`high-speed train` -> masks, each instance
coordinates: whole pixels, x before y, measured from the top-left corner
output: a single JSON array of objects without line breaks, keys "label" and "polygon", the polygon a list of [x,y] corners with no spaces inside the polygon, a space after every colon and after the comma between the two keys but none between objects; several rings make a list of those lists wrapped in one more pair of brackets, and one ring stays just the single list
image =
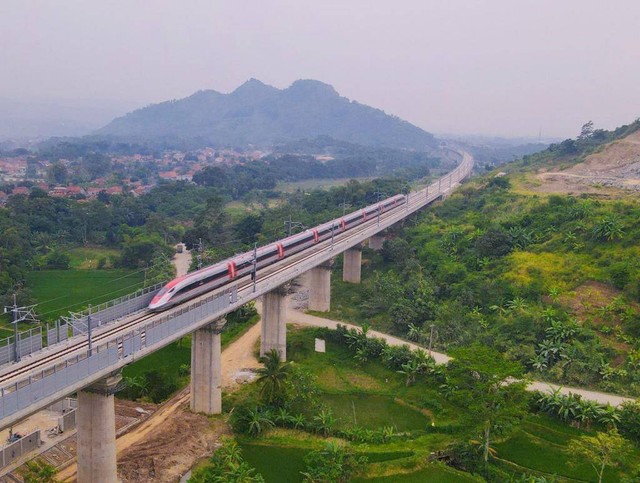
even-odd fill
[{"label": "high-speed train", "polygon": [[[256,270],[260,269],[308,248],[320,242],[331,238],[332,233],[337,234],[347,231],[383,213],[396,208],[406,203],[406,195],[396,195],[332,221],[257,249],[256,254]],[[171,281],[160,290],[153,298],[148,307],[152,311],[161,311],[218,287],[230,283],[238,278],[252,273],[255,253],[251,251],[187,274]]]}]

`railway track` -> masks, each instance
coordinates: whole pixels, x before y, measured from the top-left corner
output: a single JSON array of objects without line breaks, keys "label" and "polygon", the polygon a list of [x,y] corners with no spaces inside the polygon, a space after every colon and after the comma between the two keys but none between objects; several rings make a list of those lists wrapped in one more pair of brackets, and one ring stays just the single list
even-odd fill
[{"label": "railway track", "polygon": [[[297,264],[308,260],[324,252],[331,251],[334,244],[348,242],[352,239],[357,237],[380,221],[385,221],[405,209],[405,204],[381,215],[377,218],[367,221],[355,229],[334,237],[333,243],[329,239],[273,265],[265,268],[257,272],[257,283],[262,283],[287,271]],[[79,340],[73,342],[62,349],[30,361],[26,364],[13,370],[11,366],[7,367],[7,371],[0,375],[0,387],[9,384],[14,384],[16,379],[33,376],[34,371],[44,376],[55,367],[64,365],[72,357],[84,355],[88,349],[88,341],[85,337],[76,336]],[[139,317],[114,324],[110,324],[105,330],[96,333],[92,338],[92,345],[95,349],[99,349],[103,342],[109,342],[115,339],[119,334],[124,335],[128,332],[134,331],[139,327],[154,319],[163,317],[167,312],[159,313],[144,313]],[[248,274],[237,281],[239,299],[250,298],[253,282]],[[199,296],[174,307],[170,312],[177,311],[211,296],[211,292]],[[410,200],[407,207],[411,207],[419,202]],[[216,290],[223,290],[230,284],[225,284]],[[53,364],[49,363],[64,358],[64,361]]]},{"label": "railway track", "polygon": [[[458,168],[426,187],[408,194],[406,203],[382,213],[345,232],[336,233],[333,237],[258,270],[255,283],[250,273],[162,312],[142,311],[117,321],[95,328],[92,335],[91,344],[94,353],[101,353],[108,347],[130,341],[141,344],[143,330],[151,325],[160,326],[175,317],[179,318],[205,304],[212,303],[213,299],[229,292],[229,288],[236,290],[237,297],[226,309],[218,308],[215,313],[203,314],[201,321],[189,318],[189,325],[180,328],[149,346],[143,345],[99,370],[94,377],[104,377],[107,372],[124,366],[195,330],[200,326],[213,320],[268,292],[363,241],[383,229],[393,225],[439,197],[447,195],[459,180],[467,176],[472,166],[472,159],[465,153]],[[63,344],[57,344],[24,358],[18,363],[0,370],[0,397],[30,385],[66,367],[71,367],[89,357],[89,341],[85,335],[70,338]],[[63,394],[65,387],[61,387],[46,397],[39,397],[2,418],[5,423],[22,418],[44,406]],[[91,383],[93,375],[88,374],[65,388],[73,392]]]}]

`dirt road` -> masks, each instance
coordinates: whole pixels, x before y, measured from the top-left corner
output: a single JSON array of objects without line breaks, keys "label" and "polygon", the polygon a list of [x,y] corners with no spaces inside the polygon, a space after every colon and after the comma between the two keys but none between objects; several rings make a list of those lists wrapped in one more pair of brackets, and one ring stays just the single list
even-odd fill
[{"label": "dirt road", "polygon": [[[211,420],[205,416],[191,413],[188,408],[190,394],[189,387],[185,389],[168,401],[154,414],[130,432],[121,436],[116,440],[119,477],[124,481],[147,482],[145,481],[166,482],[177,481],[181,475],[185,473],[201,458],[210,455],[219,436],[227,431],[226,424],[221,420]],[[259,366],[253,351],[260,334],[261,324],[257,323],[222,352],[223,364],[223,384],[226,391],[238,387],[236,380],[241,370]],[[75,481],[77,467],[74,463],[59,473],[58,478],[62,481]]]},{"label": "dirt road", "polygon": [[189,251],[183,245],[183,251],[175,253],[172,261],[176,269],[176,275],[179,277],[186,274],[188,272],[191,262],[191,252]]},{"label": "dirt road", "polygon": [[[613,406],[618,406],[626,401],[632,401],[635,399],[600,392],[563,386],[555,384],[539,381],[534,381],[526,389],[530,391],[537,391],[548,392],[559,389],[562,394],[567,394],[571,393],[581,395],[584,399],[596,401],[601,404],[610,404]],[[289,310],[287,313],[287,319],[288,323],[295,323],[320,327],[326,327],[335,329],[338,323],[350,328],[357,328],[357,326],[343,322],[339,322],[299,312]],[[384,339],[391,345],[397,345],[408,344],[412,349],[421,348],[425,348],[390,335],[370,330],[369,335]],[[451,358],[445,354],[432,351],[432,355],[437,363],[445,363]]]},{"label": "dirt road", "polygon": [[[165,404],[154,414],[137,427],[117,440],[118,464],[119,475],[123,481],[155,481],[166,482],[175,481],[193,466],[197,460],[211,453],[219,436],[228,430],[222,419],[210,419],[205,416],[189,413],[188,406],[190,392],[187,388]],[[223,387],[228,391],[238,387],[237,379],[242,370],[260,366],[254,354],[261,330],[261,323],[257,323],[222,352],[223,364]],[[357,326],[311,315],[289,308],[287,312],[287,323],[323,327],[334,328],[339,324],[352,328]],[[616,406],[629,398],[575,388],[562,387],[560,392],[581,394],[584,398]],[[369,331],[372,336],[383,338],[391,345],[407,344],[414,350],[420,346],[381,332]],[[75,463],[57,475],[63,481],[75,481],[76,467]],[[554,389],[560,386],[543,382],[533,382],[527,389],[545,391]],[[446,354],[431,352],[437,363],[445,363],[450,359]]]}]

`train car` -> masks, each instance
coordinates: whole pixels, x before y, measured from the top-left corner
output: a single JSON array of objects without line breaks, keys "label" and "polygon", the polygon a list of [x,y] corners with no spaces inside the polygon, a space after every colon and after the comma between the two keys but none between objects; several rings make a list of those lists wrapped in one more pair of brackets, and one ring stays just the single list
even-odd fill
[{"label": "train car", "polygon": [[[255,260],[256,270],[266,267],[296,253],[306,250],[312,246],[373,219],[383,213],[403,205],[407,198],[403,195],[397,195],[380,202],[326,223],[260,248],[255,252]],[[227,260],[190,273],[172,280],[154,296],[148,307],[152,311],[161,311],[214,289],[253,272],[254,268],[254,252],[247,252],[233,257]]]}]

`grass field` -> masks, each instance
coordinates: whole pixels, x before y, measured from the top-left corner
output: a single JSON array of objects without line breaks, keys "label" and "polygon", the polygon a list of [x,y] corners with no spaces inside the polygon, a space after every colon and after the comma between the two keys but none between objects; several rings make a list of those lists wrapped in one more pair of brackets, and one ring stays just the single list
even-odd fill
[{"label": "grass field", "polygon": [[[408,431],[410,435],[382,444],[367,444],[349,443],[354,452],[367,455],[370,460],[363,473],[352,481],[385,483],[398,482],[468,482],[484,480],[440,464],[428,463],[429,453],[445,448],[450,442],[469,437],[459,425],[458,419],[464,408],[453,407],[429,382],[421,382],[411,387],[405,387],[403,376],[387,369],[377,362],[370,362],[357,366],[347,348],[327,340],[327,353],[317,353],[313,350],[314,338],[322,335],[319,329],[289,330],[288,334],[287,358],[314,374],[322,391],[321,399],[333,412],[338,421],[335,428],[340,429],[354,424],[354,411],[357,425],[375,429],[385,426],[395,426],[399,432]],[[586,433],[549,417],[532,414],[523,421],[518,430],[505,440],[491,443],[497,454],[489,463],[509,475],[535,474],[557,482],[585,481],[598,481],[588,462],[571,467],[565,448],[570,440]],[[326,440],[318,435],[279,428],[265,434],[258,439],[241,438],[245,459],[265,477],[266,482],[301,482],[300,471],[304,470],[303,458],[308,451],[321,448]],[[606,469],[604,482],[621,481],[622,475],[614,469]],[[632,466],[640,462],[640,454],[636,452],[632,457]],[[431,419],[436,423],[435,428],[429,427]]]},{"label": "grass field", "polygon": [[386,476],[367,478],[355,478],[351,481],[354,483],[368,482],[375,483],[394,483],[398,482],[405,483],[455,483],[478,482],[483,480],[441,465],[431,464],[426,467],[416,472],[397,474]]},{"label": "grass field", "polygon": [[322,399],[332,410],[334,415],[338,420],[338,427],[346,427],[356,424],[365,428],[374,429],[390,425],[400,432],[425,429],[431,422],[429,418],[420,412],[401,405],[394,401],[395,397],[363,393],[354,394],[323,394]]},{"label": "grass field", "polygon": [[277,184],[275,190],[287,193],[291,193],[300,190],[304,191],[319,190],[325,190],[334,187],[346,185],[350,180],[354,179],[361,182],[373,179],[371,178],[339,178],[337,179],[311,179],[294,182],[281,182]]},{"label": "grass field", "polygon": [[47,270],[28,273],[27,282],[38,304],[37,311],[43,321],[51,321],[56,319],[61,315],[68,315],[68,311],[78,311],[86,308],[88,304],[97,305],[135,291],[142,286],[143,278],[143,273],[124,270]]},{"label": "grass field", "polygon": [[107,261],[107,266],[110,266],[109,261],[109,257],[115,257],[120,254],[120,250],[98,247],[78,247],[72,249],[67,252],[70,258],[70,268],[75,269],[88,269],[93,270],[97,268],[98,260],[104,257]]}]

